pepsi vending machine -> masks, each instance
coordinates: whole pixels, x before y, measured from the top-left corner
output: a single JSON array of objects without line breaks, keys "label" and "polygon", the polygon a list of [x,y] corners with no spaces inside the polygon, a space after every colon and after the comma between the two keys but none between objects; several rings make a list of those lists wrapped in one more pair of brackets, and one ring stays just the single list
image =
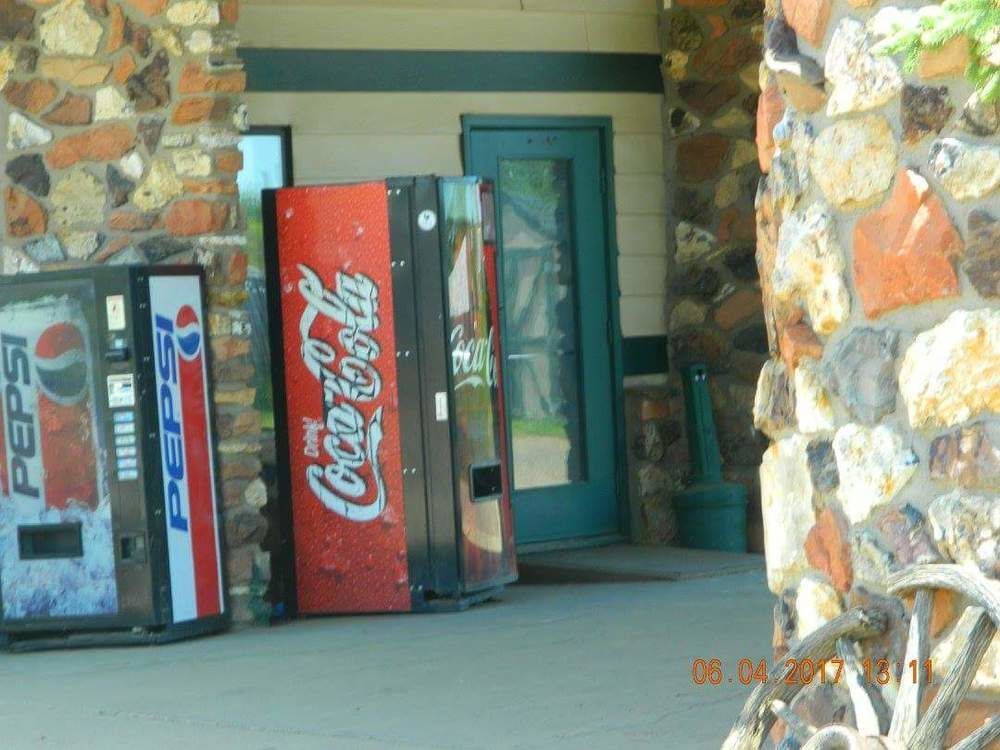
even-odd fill
[{"label": "pepsi vending machine", "polygon": [[269,217],[273,347],[280,445],[283,497],[291,498],[286,519],[290,608],[299,614],[315,614],[458,609],[492,597],[516,578],[511,509],[506,471],[502,391],[499,386],[493,185],[471,178],[442,179],[426,177],[348,185],[290,188],[267,193],[265,215]]},{"label": "pepsi vending machine", "polygon": [[15,648],[163,641],[220,629],[227,623],[215,483],[201,271],[194,267],[98,267],[3,278],[0,282],[0,584],[0,643]]}]

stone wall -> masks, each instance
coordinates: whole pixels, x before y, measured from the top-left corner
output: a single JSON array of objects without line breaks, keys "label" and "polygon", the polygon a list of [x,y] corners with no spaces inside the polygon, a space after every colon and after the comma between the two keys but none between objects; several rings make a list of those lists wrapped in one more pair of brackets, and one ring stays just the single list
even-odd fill
[{"label": "stone wall", "polygon": [[0,0],[0,87],[6,127],[4,274],[12,274],[101,263],[199,263],[208,270],[209,340],[214,358],[214,390],[224,502],[231,600],[237,620],[248,620],[268,575],[268,559],[258,548],[266,527],[258,509],[267,500],[259,475],[260,416],[254,411],[248,318],[243,310],[247,262],[235,178],[242,165],[237,136],[245,117],[241,99],[246,79],[235,53],[237,0]]},{"label": "stone wall", "polygon": [[763,8],[760,0],[676,0],[662,15],[668,170],[669,219],[675,251],[668,278],[669,299],[667,312],[673,387],[679,389],[678,367],[691,362],[704,362],[710,366],[712,397],[726,479],[747,485],[750,499],[749,535],[751,549],[762,550],[757,471],[766,442],[754,429],[751,416],[755,384],[768,350],[755,259],[754,196],[760,175],[754,142]]},{"label": "stone wall", "polygon": [[689,469],[689,461],[684,433],[684,405],[679,390],[666,386],[659,377],[652,383],[646,378],[638,378],[625,384],[625,413],[628,459],[628,475],[631,541],[638,544],[665,545],[675,543],[677,536],[677,518],[672,501],[673,494],[684,485]]},{"label": "stone wall", "polygon": [[[901,662],[907,615],[899,601],[884,597],[886,576],[912,563],[950,560],[976,567],[992,578],[1000,577],[1000,325],[1000,191],[999,105],[984,106],[962,74],[968,57],[965,39],[921,56],[915,73],[902,72],[900,60],[872,53],[889,18],[901,11],[887,3],[837,0],[783,0],[768,11],[759,124],[760,161],[767,173],[756,196],[758,248],[771,355],[760,377],[754,420],[773,440],[762,461],[761,476],[769,585],[776,596],[775,656],[852,604],[876,604],[890,613],[890,633],[869,645],[873,655]],[[939,677],[968,631],[968,619],[955,620],[961,604],[941,596],[935,602],[934,668]],[[847,703],[843,694],[828,686],[805,691],[795,706],[813,725],[832,721]],[[975,684],[985,700],[1000,701],[1000,642],[994,641]]]}]

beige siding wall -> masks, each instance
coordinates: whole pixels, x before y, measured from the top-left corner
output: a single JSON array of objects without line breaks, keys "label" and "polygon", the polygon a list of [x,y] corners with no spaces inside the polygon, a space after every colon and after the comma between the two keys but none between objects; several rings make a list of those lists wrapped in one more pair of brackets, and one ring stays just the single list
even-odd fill
[{"label": "beige siding wall", "polygon": [[240,33],[245,46],[340,49],[400,49],[574,51],[659,53],[656,0],[242,0]]},{"label": "beige siding wall", "polygon": [[611,115],[614,124],[615,180],[623,336],[659,335],[665,333],[666,222],[662,146],[661,96],[650,94],[481,94],[338,93],[330,94],[255,93],[247,96],[253,124],[292,125],[296,180],[300,185],[379,178],[392,175],[435,173],[462,174],[461,114]]},{"label": "beige siding wall", "polygon": [[[461,115],[488,114],[611,117],[613,122],[622,325],[625,337],[665,334],[666,225],[661,94],[604,93],[252,93],[247,96],[252,123],[260,125],[292,125],[297,183],[312,184],[424,173],[462,174]],[[244,46],[349,49],[564,50],[657,53],[657,0],[367,0],[301,0],[294,2],[243,0],[240,30]]]}]

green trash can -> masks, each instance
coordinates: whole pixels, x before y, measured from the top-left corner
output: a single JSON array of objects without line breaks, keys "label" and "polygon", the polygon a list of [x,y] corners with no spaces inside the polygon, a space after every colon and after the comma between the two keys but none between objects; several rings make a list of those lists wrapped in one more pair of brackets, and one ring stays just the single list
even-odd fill
[{"label": "green trash can", "polygon": [[737,552],[747,552],[747,494],[745,486],[723,481],[722,464],[709,394],[707,365],[694,364],[682,368],[689,448],[691,456],[693,480],[692,484],[675,495],[674,500],[678,521],[680,544],[686,547]]}]

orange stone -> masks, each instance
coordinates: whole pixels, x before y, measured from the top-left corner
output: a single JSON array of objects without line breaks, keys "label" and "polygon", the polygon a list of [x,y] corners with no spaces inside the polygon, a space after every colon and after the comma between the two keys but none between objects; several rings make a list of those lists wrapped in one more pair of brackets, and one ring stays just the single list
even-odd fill
[{"label": "orange stone", "polygon": [[756,141],[758,148],[758,156],[761,169],[765,174],[770,171],[775,145],[773,139],[773,130],[784,114],[785,104],[778,86],[772,85],[763,90],[759,98],[757,112],[757,124]]},{"label": "orange stone", "polygon": [[154,16],[158,15],[164,11],[167,5],[168,0],[129,0],[131,6],[148,16]]},{"label": "orange stone", "polygon": [[859,219],[854,229],[854,277],[866,316],[873,319],[900,307],[958,295],[958,280],[952,260],[964,250],[964,243],[951,221],[941,200],[934,194],[927,181],[914,171],[904,169],[897,175],[896,184],[888,201],[878,208]]},{"label": "orange stone", "polygon": [[82,161],[103,162],[120,158],[134,147],[136,139],[135,133],[126,124],[116,123],[96,127],[86,131],[66,137],[57,142],[47,155],[46,159],[50,166],[61,169],[72,166]]},{"label": "orange stone", "polygon": [[216,153],[215,160],[215,165],[218,170],[225,172],[236,173],[243,169],[243,153],[237,149],[227,149]]},{"label": "orange stone", "polygon": [[821,47],[831,10],[831,0],[782,0],[782,5],[787,23],[803,38],[807,40],[813,47]]},{"label": "orange stone", "polygon": [[183,94],[215,92],[228,93],[240,93],[246,89],[246,74],[242,71],[233,71],[216,74],[207,73],[198,63],[189,63],[182,72],[179,84],[179,92]]},{"label": "orange stone", "polygon": [[28,237],[43,234],[47,227],[47,215],[39,202],[24,192],[8,187],[5,191],[5,201],[7,225],[7,231],[13,237]]},{"label": "orange stone", "polygon": [[109,26],[105,49],[108,54],[114,53],[122,47],[125,43],[125,33],[126,19],[124,13],[118,5],[112,5],[109,12],[110,17]]},{"label": "orange stone", "polygon": [[723,330],[729,330],[759,313],[762,309],[762,302],[760,293],[756,291],[740,290],[728,297],[715,312],[715,321]]},{"label": "orange stone", "polygon": [[222,22],[230,24],[237,24],[239,17],[239,5],[238,0],[222,0],[220,7],[220,17]]},{"label": "orange stone", "polygon": [[224,100],[220,100],[210,97],[199,97],[182,100],[177,106],[173,113],[172,120],[175,124],[192,124],[210,121],[219,121],[224,119],[228,113],[228,105]]},{"label": "orange stone", "polygon": [[238,192],[238,187],[235,181],[231,180],[184,180],[183,185],[185,192],[197,195],[236,195]]},{"label": "orange stone", "polygon": [[3,95],[13,106],[36,115],[41,112],[55,101],[59,92],[58,88],[49,81],[35,78],[25,82],[10,81],[3,87]]},{"label": "orange stone", "polygon": [[157,217],[155,214],[140,213],[131,211],[118,211],[110,215],[108,225],[111,230],[124,231],[145,231],[151,229],[155,224]]},{"label": "orange stone", "polygon": [[129,52],[124,52],[115,63],[112,72],[113,78],[120,84],[124,85],[127,81],[137,69],[137,64],[133,55]]},{"label": "orange stone", "polygon": [[182,200],[173,203],[164,216],[164,226],[169,233],[175,236],[194,236],[222,231],[229,216],[229,205],[225,203],[200,200]]},{"label": "orange stone", "polygon": [[846,519],[838,510],[828,506],[820,513],[816,523],[808,533],[804,544],[807,560],[811,566],[825,573],[838,591],[845,593],[850,590],[853,578],[849,539],[849,525]]},{"label": "orange stone", "polygon": [[248,269],[248,255],[244,252],[239,250],[233,252],[229,257],[226,266],[226,283],[232,286],[243,285],[246,281]]},{"label": "orange stone", "polygon": [[969,41],[967,37],[960,34],[936,49],[926,49],[921,52],[918,61],[917,72],[920,77],[926,79],[963,75],[970,61]]}]

